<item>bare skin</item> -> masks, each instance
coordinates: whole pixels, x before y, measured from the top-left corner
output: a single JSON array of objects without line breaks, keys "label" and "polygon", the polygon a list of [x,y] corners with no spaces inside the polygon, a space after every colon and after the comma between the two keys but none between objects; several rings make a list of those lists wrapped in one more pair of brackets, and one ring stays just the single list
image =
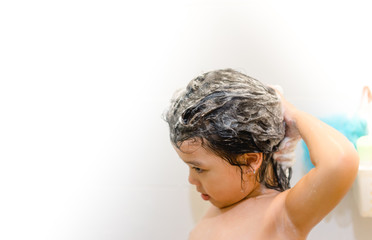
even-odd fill
[{"label": "bare skin", "polygon": [[288,128],[286,134],[295,139],[301,136],[308,147],[311,160],[315,167],[307,174],[292,188],[284,192],[268,189],[254,180],[262,162],[262,153],[249,153],[242,155],[240,160],[245,163],[249,163],[250,167],[243,166],[243,176],[244,184],[241,186],[241,173],[239,168],[231,165],[210,151],[202,147],[199,142],[187,141],[179,149],[175,149],[182,160],[190,167],[189,182],[195,186],[205,200],[209,201],[212,205],[203,218],[190,234],[190,240],[247,239],[256,240],[272,239],[298,240],[305,239],[313,227],[321,221],[340,201],[351,187],[358,171],[359,158],[352,144],[339,132],[310,115],[297,109],[281,96],[282,104],[284,111],[284,118]]}]

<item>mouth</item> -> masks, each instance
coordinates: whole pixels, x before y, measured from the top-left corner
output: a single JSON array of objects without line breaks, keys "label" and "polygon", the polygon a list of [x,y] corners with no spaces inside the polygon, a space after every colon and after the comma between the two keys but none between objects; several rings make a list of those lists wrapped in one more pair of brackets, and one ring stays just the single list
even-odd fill
[{"label": "mouth", "polygon": [[206,194],[201,193],[201,195],[202,199],[206,201],[210,199],[210,196]]}]

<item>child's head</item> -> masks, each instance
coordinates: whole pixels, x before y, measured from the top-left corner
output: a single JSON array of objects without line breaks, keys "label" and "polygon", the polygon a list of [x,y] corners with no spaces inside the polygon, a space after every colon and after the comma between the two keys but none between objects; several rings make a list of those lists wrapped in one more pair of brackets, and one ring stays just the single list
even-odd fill
[{"label": "child's head", "polygon": [[257,80],[231,69],[227,69],[208,72],[199,76],[191,81],[185,90],[177,93],[172,100],[171,105],[165,116],[170,128],[170,137],[173,144],[178,148],[187,140],[194,139],[199,139],[203,147],[213,152],[232,165],[237,166],[241,169],[242,163],[238,160],[240,156],[246,153],[263,153],[263,160],[257,175],[257,179],[268,187],[282,191],[289,188],[289,180],[272,159],[272,153],[276,151],[280,142],[284,137],[285,129],[280,101],[277,96],[274,89],[266,86]]}]

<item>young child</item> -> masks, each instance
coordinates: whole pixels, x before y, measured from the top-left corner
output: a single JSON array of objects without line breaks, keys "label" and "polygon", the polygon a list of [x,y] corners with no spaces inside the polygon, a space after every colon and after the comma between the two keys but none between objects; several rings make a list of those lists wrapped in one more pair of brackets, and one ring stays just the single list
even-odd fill
[{"label": "young child", "polygon": [[[359,159],[354,147],[343,135],[314,117],[297,109],[285,100],[280,93],[252,78],[231,69],[225,69],[206,73],[192,80],[185,89],[175,95],[165,116],[170,128],[170,137],[174,148],[180,157],[190,167],[189,182],[194,185],[204,201],[209,201],[211,205],[206,214],[189,235],[189,239],[211,240],[242,239],[260,240],[269,239],[298,240],[305,239],[313,227],[323,219],[339,202],[351,187],[357,173]],[[291,189],[289,185],[293,152],[300,137],[304,140],[309,149],[311,160],[315,167]]]}]

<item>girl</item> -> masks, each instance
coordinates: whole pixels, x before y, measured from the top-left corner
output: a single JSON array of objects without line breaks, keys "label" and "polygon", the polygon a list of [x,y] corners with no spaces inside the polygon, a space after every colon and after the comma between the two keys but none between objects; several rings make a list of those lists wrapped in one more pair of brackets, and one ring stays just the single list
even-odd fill
[{"label": "girl", "polygon": [[[310,115],[297,109],[272,88],[264,85],[256,80],[231,69],[225,69],[206,73],[192,80],[185,89],[175,95],[165,117],[169,125],[171,142],[178,155],[190,167],[189,180],[201,194],[201,198],[211,203],[209,210],[191,233],[189,239],[213,240],[240,239],[275,239],[296,240],[305,239],[311,229],[335,207],[351,187],[358,170],[358,156],[353,146],[342,134]],[[294,149],[298,141],[302,137],[309,149],[311,160],[315,167],[291,189],[289,184]]]}]

